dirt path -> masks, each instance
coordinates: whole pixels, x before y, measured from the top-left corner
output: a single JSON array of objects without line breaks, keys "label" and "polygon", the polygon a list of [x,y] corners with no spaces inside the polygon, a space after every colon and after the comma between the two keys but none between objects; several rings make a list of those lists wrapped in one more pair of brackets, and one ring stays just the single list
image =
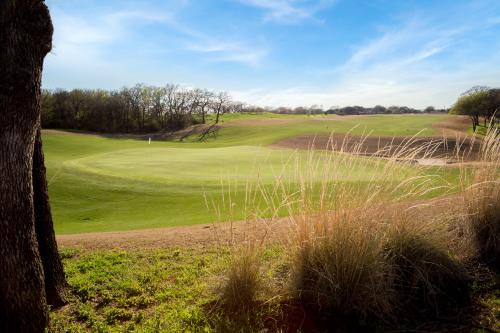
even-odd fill
[{"label": "dirt path", "polygon": [[226,245],[232,242],[236,243],[241,242],[250,237],[261,239],[265,238],[269,241],[276,239],[277,235],[282,234],[282,230],[288,226],[288,219],[283,218],[272,221],[268,220],[252,221],[224,222],[212,224],[204,224],[188,226],[126,231],[92,233],[88,233],[65,235],[57,235],[57,242],[61,248],[70,247],[74,247],[91,250],[100,249],[146,249],[168,247],[205,247],[215,245]]}]

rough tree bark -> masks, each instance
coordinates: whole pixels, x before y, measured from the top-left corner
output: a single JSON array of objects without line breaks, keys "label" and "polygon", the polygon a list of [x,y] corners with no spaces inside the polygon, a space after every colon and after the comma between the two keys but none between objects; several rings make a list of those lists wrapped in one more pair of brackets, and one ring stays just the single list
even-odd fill
[{"label": "rough tree bark", "polygon": [[40,138],[40,89],[43,60],[51,48],[53,28],[48,10],[43,0],[1,0],[0,5],[0,223],[0,332],[43,332],[48,320],[47,304],[58,305],[64,302],[63,292],[66,284],[54,236],[43,163],[43,154]]},{"label": "rough tree bark", "polygon": [[41,138],[41,130],[39,126],[36,132],[33,161],[33,181],[34,199],[35,229],[38,243],[39,251],[42,261],[45,280],[45,288],[47,303],[53,307],[57,307],[66,303],[65,295],[66,283],[62,263],[60,259],[54,231],[51,211],[49,202],[47,181],[46,180],[46,171],[44,163],[44,157]]}]

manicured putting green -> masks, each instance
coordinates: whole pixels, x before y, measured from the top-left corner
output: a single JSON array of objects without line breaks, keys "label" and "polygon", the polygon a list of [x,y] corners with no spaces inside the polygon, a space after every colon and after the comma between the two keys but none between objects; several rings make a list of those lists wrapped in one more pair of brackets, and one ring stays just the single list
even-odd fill
[{"label": "manicured putting green", "polygon": [[[150,146],[147,141],[106,138],[100,136],[49,130],[43,133],[51,201],[57,233],[72,233],[110,231],[173,226],[212,222],[216,216],[214,210],[207,208],[206,202],[223,205],[223,193],[230,189],[234,203],[238,206],[235,215],[230,217],[228,212],[222,211],[222,218],[242,218],[243,211],[238,208],[245,203],[246,184],[254,184],[258,181],[264,186],[271,186],[279,174],[291,179],[295,176],[296,168],[304,170],[308,167],[306,159],[308,153],[277,149],[264,146],[284,138],[299,134],[327,133],[331,127],[336,127],[337,133],[351,129],[352,121],[363,122],[355,131],[364,125],[369,131],[372,125],[378,134],[388,133],[399,125],[393,123],[399,119],[401,125],[412,123],[410,136],[444,118],[441,116],[404,116],[388,118],[380,116],[338,121],[341,125],[330,119],[300,117],[292,123],[237,126],[238,119],[233,119],[233,126],[221,129],[217,138],[204,142],[153,142]],[[373,176],[368,163],[360,162],[355,166],[341,171],[335,176],[342,182],[365,182]],[[406,176],[398,173],[394,179]],[[298,163],[291,163],[298,159]]]}]

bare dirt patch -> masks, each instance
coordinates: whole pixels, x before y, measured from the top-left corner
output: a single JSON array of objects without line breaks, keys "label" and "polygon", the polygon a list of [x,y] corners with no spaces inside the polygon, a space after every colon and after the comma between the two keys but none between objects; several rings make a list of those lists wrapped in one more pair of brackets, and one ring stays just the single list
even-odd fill
[{"label": "bare dirt patch", "polygon": [[455,116],[447,119],[443,121],[435,123],[433,126],[435,129],[439,130],[441,136],[446,137],[467,137],[467,131],[470,126],[470,119],[466,116]]},{"label": "bare dirt patch", "polygon": [[279,219],[272,221],[266,220],[254,221],[221,222],[217,223],[178,227],[174,227],[129,231],[106,232],[96,233],[87,233],[67,235],[57,235],[57,241],[60,247],[75,247],[92,250],[95,249],[141,249],[171,247],[188,247],[192,248],[219,245],[227,245],[233,243],[239,243],[250,237],[261,239],[265,238],[270,241],[276,238],[276,235],[281,234],[283,229],[287,224],[287,219]]},{"label": "bare dirt patch", "polygon": [[[404,137],[379,137],[347,136],[343,134],[334,134],[332,135],[306,135],[290,138],[280,141],[272,146],[280,148],[301,149],[332,150],[337,151],[352,152],[359,155],[369,155],[383,157],[394,157],[401,153],[402,150],[415,150],[415,154],[414,159],[444,159],[449,160],[453,159],[457,156],[457,152],[467,160],[473,160],[477,159],[480,149],[480,143],[470,138],[456,138],[416,137],[412,138]],[[429,147],[420,151],[416,151],[420,147]]]}]

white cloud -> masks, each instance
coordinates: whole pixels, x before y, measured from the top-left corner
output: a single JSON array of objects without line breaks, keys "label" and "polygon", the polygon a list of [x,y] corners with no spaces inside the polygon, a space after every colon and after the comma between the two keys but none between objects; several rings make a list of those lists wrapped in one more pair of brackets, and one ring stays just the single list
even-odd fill
[{"label": "white cloud", "polygon": [[238,0],[244,4],[260,8],[266,11],[265,20],[283,23],[296,23],[307,19],[311,19],[318,12],[332,5],[336,0]]},{"label": "white cloud", "polygon": [[209,54],[213,57],[209,58],[213,61],[225,61],[241,63],[254,67],[258,67],[267,54],[267,50],[263,49],[264,48],[251,47],[242,43],[227,41],[219,41],[206,37],[202,37],[196,43],[190,42],[187,46],[189,50]]},{"label": "white cloud", "polygon": [[[251,45],[242,40],[235,41],[225,38],[220,38],[197,31],[178,22],[175,17],[148,11],[118,11],[95,16],[91,18],[71,15],[54,7],[51,12],[56,29],[54,36],[54,47],[52,53],[47,59],[48,66],[57,65],[70,67],[72,66],[96,68],[110,67],[117,61],[116,56],[105,55],[105,50],[112,50],[113,43],[125,41],[134,33],[133,29],[139,24],[155,24],[164,25],[159,27],[156,33],[165,35],[174,34],[180,34],[181,42],[174,47],[182,47],[186,50],[205,55],[209,61],[228,62],[240,63],[252,67],[258,67],[267,54],[267,50],[256,45]],[[146,44],[148,40],[138,40]],[[157,44],[154,49],[161,48]]]},{"label": "white cloud", "polygon": [[95,17],[91,19],[71,15],[57,9],[52,9],[52,18],[56,28],[54,32],[53,50],[46,60],[50,65],[55,62],[59,65],[66,66],[85,66],[98,67],[108,65],[115,59],[108,59],[103,55],[103,51],[115,42],[126,39],[130,33],[130,29],[132,25],[140,23],[149,23],[168,22],[169,17],[147,12],[129,11],[120,11]]}]

